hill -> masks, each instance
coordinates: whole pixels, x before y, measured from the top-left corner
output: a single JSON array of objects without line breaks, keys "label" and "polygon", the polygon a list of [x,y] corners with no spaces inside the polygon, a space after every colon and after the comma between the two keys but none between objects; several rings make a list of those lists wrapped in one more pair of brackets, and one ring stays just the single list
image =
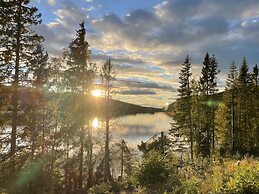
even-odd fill
[{"label": "hill", "polygon": [[[218,93],[214,94],[216,95],[210,96],[210,98],[215,100],[215,98],[217,102],[218,102],[222,101],[224,94],[224,92],[220,92]],[[165,107],[162,108],[163,110],[169,113],[173,111],[174,107],[177,102],[175,100],[174,102]]]},{"label": "hill", "polygon": [[[162,109],[150,107],[148,107],[137,105],[134,104],[121,101],[112,99],[110,99],[109,106],[110,104],[110,108],[111,116],[114,117],[125,115],[137,114],[142,113],[150,113],[152,114],[156,112],[164,112],[164,110]],[[103,98],[101,98],[91,97],[92,106],[96,113],[100,114],[104,114],[104,109],[106,100]]]},{"label": "hill", "polygon": [[[87,101],[89,102],[87,106],[86,111],[90,111],[93,115],[104,116],[105,112],[106,103],[106,99],[102,97],[95,97],[91,95],[87,95],[81,96],[83,95],[67,92],[62,92],[60,93],[44,91],[43,93],[34,89],[25,87],[21,87],[18,92],[18,98],[20,102],[20,108],[23,109],[30,108],[36,99],[40,99],[44,101],[59,101],[61,108],[64,104],[64,106],[69,106],[69,104],[73,104],[74,100]],[[123,102],[118,100],[110,99],[109,103],[110,117],[116,117],[124,115],[136,114],[141,113],[150,113],[152,114],[156,112],[163,112],[164,110],[162,109],[137,105],[131,103]],[[2,87],[1,91],[0,104],[4,104],[4,106],[0,106],[2,110],[0,111],[9,111],[11,100],[11,87]]]}]

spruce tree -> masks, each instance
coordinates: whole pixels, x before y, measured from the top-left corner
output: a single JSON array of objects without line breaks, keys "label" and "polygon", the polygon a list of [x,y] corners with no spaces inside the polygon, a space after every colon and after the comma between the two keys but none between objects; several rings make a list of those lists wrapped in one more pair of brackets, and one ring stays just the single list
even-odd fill
[{"label": "spruce tree", "polygon": [[32,27],[42,22],[40,21],[41,14],[37,14],[37,8],[28,6],[30,0],[11,0],[1,2],[0,13],[1,23],[1,27],[2,31],[0,39],[1,39],[1,55],[1,62],[1,66],[4,65],[6,73],[11,76],[8,79],[12,86],[12,119],[11,123],[12,127],[11,136],[11,146],[10,150],[11,168],[11,175],[16,175],[15,170],[16,158],[15,160],[16,151],[17,127],[18,123],[19,101],[18,97],[19,87],[21,83],[22,73],[21,69],[24,68],[26,69],[26,65],[32,53],[34,47],[38,42],[44,39],[33,32]]},{"label": "spruce tree", "polygon": [[[237,84],[238,71],[235,62],[233,61],[230,67],[229,72],[227,78],[226,85],[225,97],[229,99],[228,100],[227,104],[229,108],[230,106],[231,112],[231,146],[232,152],[236,151],[236,149],[235,144],[237,140],[236,135],[236,129],[237,131],[236,124],[236,102]],[[226,119],[228,118],[227,116]]]},{"label": "spruce tree", "polygon": [[[256,139],[256,148],[255,148],[257,151],[259,147],[259,68],[257,64],[256,64],[253,69],[252,75],[253,83],[253,89],[254,103],[255,110],[254,119],[255,124],[256,122],[255,130],[255,134],[257,138]],[[258,155],[258,150],[257,152]]]},{"label": "spruce tree", "polygon": [[246,58],[243,58],[242,64],[241,64],[238,77],[238,126],[239,130],[238,137],[239,146],[239,151],[243,154],[247,153],[249,150],[250,145],[251,141],[249,139],[249,133],[251,129],[251,123],[249,115],[251,115],[251,112],[249,113],[252,107],[251,106],[251,75],[250,75]]},{"label": "spruce tree", "polygon": [[191,106],[191,92],[192,94],[190,83],[192,73],[191,72],[191,63],[188,54],[182,64],[182,68],[180,73],[179,76],[179,81],[180,87],[179,85],[178,93],[179,97],[176,102],[176,106],[174,112],[174,120],[177,122],[178,130],[182,131],[188,137],[191,147],[191,159],[193,162],[193,152],[194,154],[193,147],[193,142],[194,144],[193,135],[192,123]]},{"label": "spruce tree", "polygon": [[[41,131],[44,136],[45,134],[45,123],[42,122],[43,118],[45,117],[44,113],[46,98],[44,95],[44,85],[47,83],[49,71],[48,62],[48,54],[44,52],[44,49],[42,44],[38,44],[32,54],[32,56],[30,60],[29,61],[27,74],[28,76],[27,80],[31,82],[31,88],[32,86],[31,92],[33,97],[32,106],[32,114],[30,119],[29,117],[29,122],[31,122],[31,139],[32,143],[31,148],[31,157],[32,161],[34,160],[36,147],[37,137],[39,138],[40,136],[39,132],[40,133]],[[44,156],[45,150],[45,142],[44,144],[45,137],[42,137],[43,142],[41,142],[42,151]],[[32,77],[31,79],[29,78]]]},{"label": "spruce tree", "polygon": [[105,147],[104,166],[104,178],[105,182],[111,182],[112,180],[110,169],[110,145],[109,147],[110,141],[110,102],[112,91],[112,82],[115,76],[115,74],[113,70],[113,64],[112,64],[110,59],[104,63],[104,64],[101,70],[101,76],[104,84],[105,92],[105,125],[106,129],[105,136]]},{"label": "spruce tree", "polygon": [[201,90],[201,97],[203,101],[203,112],[205,116],[205,119],[203,125],[202,125],[200,130],[201,136],[201,141],[199,142],[201,147],[202,155],[205,156],[211,156],[211,148],[212,146],[212,151],[214,151],[215,137],[215,124],[214,122],[216,106],[217,104],[215,100],[214,95],[216,93],[217,89],[216,90],[217,82],[217,74],[219,73],[217,60],[216,59],[214,55],[211,58],[207,52],[204,58],[202,70],[201,75],[199,82]]},{"label": "spruce tree", "polygon": [[70,91],[76,94],[80,98],[79,103],[81,102],[81,105],[77,103],[76,108],[77,106],[77,119],[74,121],[76,125],[78,125],[80,141],[79,162],[79,182],[78,180],[79,193],[82,193],[83,181],[83,157],[85,142],[85,136],[84,132],[85,130],[85,126],[87,126],[88,136],[88,151],[88,171],[89,169],[88,178],[88,186],[91,187],[93,183],[93,177],[92,154],[91,132],[90,125],[90,112],[89,108],[87,108],[90,103],[88,101],[88,96],[92,87],[93,82],[95,77],[95,65],[91,62],[90,55],[89,45],[86,39],[86,31],[85,26],[83,21],[80,25],[79,31],[77,30],[75,39],[69,44],[69,49],[67,52],[67,65],[68,67],[65,72],[65,79],[67,82],[67,86]]}]

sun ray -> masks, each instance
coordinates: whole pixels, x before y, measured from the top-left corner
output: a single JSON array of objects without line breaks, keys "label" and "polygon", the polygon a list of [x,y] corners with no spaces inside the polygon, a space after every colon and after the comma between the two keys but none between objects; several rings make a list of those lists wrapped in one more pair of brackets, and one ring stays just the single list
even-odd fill
[{"label": "sun ray", "polygon": [[97,89],[96,90],[92,90],[91,93],[92,95],[96,97],[100,97],[102,95],[102,91]]}]

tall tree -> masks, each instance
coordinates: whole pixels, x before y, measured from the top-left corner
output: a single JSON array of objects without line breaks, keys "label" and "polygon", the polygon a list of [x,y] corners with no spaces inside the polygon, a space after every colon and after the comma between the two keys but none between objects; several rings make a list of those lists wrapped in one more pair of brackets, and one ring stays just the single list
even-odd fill
[{"label": "tall tree", "polygon": [[236,144],[238,143],[237,138],[238,131],[237,122],[237,95],[238,79],[237,81],[238,75],[238,71],[236,65],[233,60],[230,66],[228,75],[227,77],[225,90],[223,94],[223,100],[218,109],[216,115],[216,120],[218,128],[218,134],[217,132],[218,142],[220,146],[220,152],[222,155],[226,153],[230,153],[234,154],[236,151]]},{"label": "tall tree", "polygon": [[88,168],[89,172],[88,177],[88,181],[92,187],[93,177],[92,164],[90,164],[92,159],[91,140],[90,128],[89,119],[90,119],[89,108],[87,112],[87,105],[89,103],[85,95],[89,95],[93,81],[95,77],[95,66],[90,60],[90,54],[89,45],[86,39],[86,31],[85,27],[84,22],[81,22],[79,31],[77,29],[76,37],[69,45],[69,49],[67,57],[68,58],[67,63],[68,68],[65,72],[66,80],[68,81],[71,91],[77,93],[81,99],[82,105],[78,105],[78,119],[76,122],[80,123],[79,124],[80,149],[79,154],[79,182],[79,192],[82,193],[83,175],[83,157],[85,141],[85,135],[84,130],[87,125],[88,135],[88,156],[89,164]]},{"label": "tall tree", "polygon": [[12,175],[16,174],[15,171],[15,161],[17,128],[18,112],[18,90],[22,74],[21,68],[25,66],[32,51],[35,44],[44,39],[33,32],[32,27],[42,22],[40,21],[41,14],[37,14],[37,8],[28,6],[30,0],[11,0],[7,1],[1,2],[0,12],[1,23],[2,32],[1,37],[1,56],[4,56],[5,60],[5,67],[12,72],[12,76],[11,81],[13,91],[12,94],[12,122],[11,141],[11,145],[10,154],[12,166]]},{"label": "tall tree", "polygon": [[211,146],[212,148],[212,152],[213,152],[215,145],[214,147],[215,141],[215,122],[214,124],[215,113],[217,102],[215,101],[214,94],[216,93],[217,89],[216,90],[217,84],[217,74],[219,73],[217,60],[216,59],[214,55],[211,58],[207,52],[204,58],[202,70],[202,74],[199,81],[200,87],[201,87],[202,97],[204,101],[204,112],[206,116],[204,124],[201,129],[201,134],[203,134],[202,141],[201,140],[202,154],[205,156],[211,156]]},{"label": "tall tree", "polygon": [[230,100],[231,118],[231,148],[233,153],[235,151],[236,133],[236,99],[237,85],[238,71],[235,62],[233,61],[230,67],[229,72],[227,77],[226,86],[226,90],[225,95],[230,95]]},{"label": "tall tree", "polygon": [[113,70],[113,64],[112,64],[110,59],[104,63],[104,64],[101,70],[101,75],[104,83],[105,93],[105,104],[106,102],[105,109],[105,118],[106,122],[105,124],[106,128],[105,139],[105,147],[104,166],[104,178],[106,182],[110,182],[112,178],[111,179],[110,164],[110,150],[109,146],[110,140],[110,102],[111,96],[112,82],[115,76],[115,74]]},{"label": "tall tree", "polygon": [[179,83],[180,85],[178,91],[179,98],[177,99],[176,104],[177,104],[175,108],[174,115],[174,119],[179,127],[181,131],[189,135],[187,135],[190,142],[191,148],[191,159],[193,162],[193,152],[194,154],[193,147],[194,140],[193,137],[192,121],[191,108],[192,110],[191,103],[191,92],[192,94],[190,83],[192,73],[191,72],[191,64],[189,56],[187,55],[182,64],[182,68],[180,73],[179,76]]},{"label": "tall tree", "polygon": [[250,143],[249,138],[248,140],[249,132],[251,129],[251,125],[249,117],[249,110],[251,107],[251,103],[250,99],[251,95],[251,77],[250,75],[246,58],[243,58],[242,64],[241,64],[238,77],[238,122],[239,134],[238,132],[239,151],[243,154],[247,153],[249,149]]},{"label": "tall tree", "polygon": [[256,131],[256,138],[257,136],[256,143],[258,148],[259,146],[259,118],[258,120],[259,116],[259,68],[257,64],[256,64],[253,69],[252,75],[254,90],[253,88],[253,92],[255,95],[255,111],[256,111],[255,115]]},{"label": "tall tree", "polygon": [[[40,135],[36,133],[42,131],[43,135],[46,129],[43,125],[42,120],[44,117],[44,100],[45,102],[44,95],[44,85],[46,84],[48,77],[48,73],[49,69],[48,64],[48,54],[44,53],[44,49],[42,45],[43,44],[38,44],[32,54],[32,56],[30,60],[29,59],[28,69],[27,76],[28,74],[28,79],[29,81],[31,76],[31,86],[33,87],[31,91],[32,93],[33,98],[32,105],[32,116],[29,120],[30,123],[31,121],[31,139],[32,143],[31,148],[31,157],[33,161],[34,159],[35,152],[36,146],[36,137],[40,137],[38,136]],[[44,153],[45,148],[44,141],[45,137],[42,138],[43,141],[41,147],[42,145],[42,152]]]}]

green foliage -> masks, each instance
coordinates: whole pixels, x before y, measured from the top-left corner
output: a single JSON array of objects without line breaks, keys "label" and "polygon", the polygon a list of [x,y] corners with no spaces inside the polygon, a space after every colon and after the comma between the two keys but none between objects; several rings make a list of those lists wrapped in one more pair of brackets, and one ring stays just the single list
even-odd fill
[{"label": "green foliage", "polygon": [[259,161],[251,158],[246,158],[242,160],[230,160],[223,163],[217,161],[205,169],[203,176],[199,176],[199,174],[193,173],[191,177],[186,171],[181,175],[184,176],[182,190],[181,192],[190,194],[199,193],[225,194],[236,194],[240,193],[241,194],[246,193],[251,194],[255,194],[259,193]]},{"label": "green foliage", "polygon": [[133,192],[135,189],[137,185],[137,181],[134,176],[130,176],[128,177],[124,180],[121,182],[121,187],[123,191],[129,192]]},{"label": "green foliage", "polygon": [[192,178],[185,181],[183,181],[183,185],[182,187],[184,191],[185,194],[197,194],[199,193],[198,188],[199,182],[200,180],[195,177],[192,177]]},{"label": "green foliage", "polygon": [[160,153],[160,152],[151,151],[145,154],[143,159],[137,168],[135,174],[136,180],[138,181],[139,185],[147,189],[148,192],[156,193],[160,193],[167,190],[167,191],[171,191],[179,184],[178,173],[177,169],[173,164],[171,160],[166,156]]},{"label": "green foliage", "polygon": [[96,185],[89,190],[89,193],[94,194],[104,194],[108,193],[107,194],[111,193],[112,189],[112,186],[110,184],[106,183],[102,183],[97,185]]}]

